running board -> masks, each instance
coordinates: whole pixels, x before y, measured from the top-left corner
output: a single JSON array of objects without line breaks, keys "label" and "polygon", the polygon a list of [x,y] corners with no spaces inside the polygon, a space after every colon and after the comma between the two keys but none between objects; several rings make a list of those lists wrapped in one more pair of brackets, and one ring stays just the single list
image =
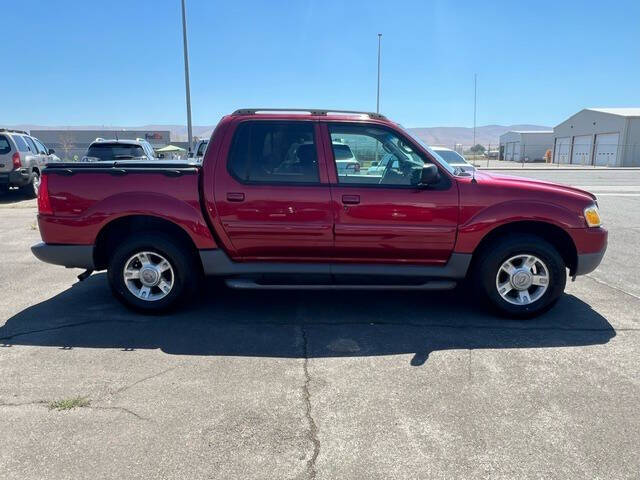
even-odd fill
[{"label": "running board", "polygon": [[435,290],[449,290],[455,288],[457,283],[451,280],[436,280],[417,285],[375,285],[327,284],[261,284],[249,279],[228,279],[224,281],[228,287],[233,289],[254,290],[322,290],[401,290],[418,290],[422,291]]}]

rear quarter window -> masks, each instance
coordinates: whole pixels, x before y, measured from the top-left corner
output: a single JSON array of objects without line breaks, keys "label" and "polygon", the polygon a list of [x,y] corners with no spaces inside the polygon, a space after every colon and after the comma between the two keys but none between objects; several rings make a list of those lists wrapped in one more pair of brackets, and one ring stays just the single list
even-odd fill
[{"label": "rear quarter window", "polygon": [[30,150],[26,142],[22,136],[18,135],[13,135],[12,137],[14,140],[16,144],[17,148],[20,152],[26,152],[30,151]]},{"label": "rear quarter window", "polygon": [[12,148],[7,137],[3,135],[0,135],[0,154],[6,154],[10,152]]}]

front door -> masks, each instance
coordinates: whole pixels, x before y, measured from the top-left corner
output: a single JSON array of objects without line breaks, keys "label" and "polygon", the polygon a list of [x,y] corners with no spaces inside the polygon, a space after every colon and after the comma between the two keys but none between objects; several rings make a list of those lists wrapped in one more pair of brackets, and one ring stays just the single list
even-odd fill
[{"label": "front door", "polygon": [[369,263],[373,262],[386,263],[445,264],[452,252],[456,237],[458,214],[458,195],[456,182],[441,171],[442,180],[439,185],[425,188],[418,185],[419,176],[425,162],[430,162],[429,157],[410,140],[389,127],[348,123],[331,123],[323,125],[325,146],[329,163],[336,155],[332,153],[337,147],[344,151],[344,144],[349,147],[354,158],[360,165],[356,172],[337,169],[334,164],[328,171],[331,184],[332,204],[335,221],[335,258],[342,261]]},{"label": "front door", "polygon": [[313,121],[242,120],[238,122],[229,146],[227,158],[218,162],[215,177],[215,201],[217,212],[234,259],[240,260],[301,261],[323,260],[331,256],[333,245],[333,217],[330,207],[330,190],[322,154],[318,155],[316,138],[319,125]]}]

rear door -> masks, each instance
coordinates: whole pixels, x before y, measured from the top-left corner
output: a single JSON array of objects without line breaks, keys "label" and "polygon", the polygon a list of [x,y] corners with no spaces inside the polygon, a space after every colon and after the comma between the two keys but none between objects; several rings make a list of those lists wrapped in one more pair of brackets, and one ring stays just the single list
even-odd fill
[{"label": "rear door", "polygon": [[330,192],[323,157],[318,151],[318,124],[314,121],[247,120],[239,119],[225,139],[220,158],[216,165],[214,195],[218,219],[226,236],[227,246],[236,260],[307,261],[322,260],[331,256],[333,245],[333,218],[330,206]]},{"label": "rear door", "polygon": [[[457,184],[442,171],[442,184],[428,188],[418,187],[417,180],[425,162],[431,161],[413,142],[398,132],[387,127],[370,124],[332,123],[323,125],[325,153],[327,152],[331,185],[333,214],[335,219],[335,255],[338,260],[349,262],[376,263],[408,263],[437,265],[446,263],[454,247],[458,217],[458,199]],[[339,171],[334,164],[333,143],[349,145],[361,167],[358,175]],[[386,165],[384,169],[368,171],[369,167],[376,162]]]}]

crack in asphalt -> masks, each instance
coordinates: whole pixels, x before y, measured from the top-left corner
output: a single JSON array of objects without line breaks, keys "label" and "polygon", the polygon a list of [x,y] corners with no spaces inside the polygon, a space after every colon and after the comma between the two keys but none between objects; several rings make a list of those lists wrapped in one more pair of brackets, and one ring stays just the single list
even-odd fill
[{"label": "crack in asphalt", "polygon": [[139,384],[158,377],[163,375],[180,367],[180,365],[178,365],[169,368],[157,373],[148,376],[138,380],[128,385],[126,385],[114,391],[109,393],[108,395],[113,396],[123,392]]},{"label": "crack in asphalt", "polygon": [[310,479],[314,480],[317,476],[316,463],[320,449],[320,442],[318,436],[318,429],[315,421],[312,415],[311,396],[309,387],[311,380],[308,367],[309,359],[309,347],[306,329],[302,326],[300,327],[303,343],[303,351],[304,357],[303,368],[305,380],[302,389],[305,406],[305,416],[309,425],[309,429],[308,438],[313,445],[313,452],[311,457],[307,462],[307,470]]},{"label": "crack in asphalt", "polygon": [[123,412],[133,416],[140,420],[147,421],[151,421],[151,419],[144,417],[129,409],[125,407],[117,406],[88,406],[83,408],[98,410],[114,410]]},{"label": "crack in asphalt", "polygon": [[637,295],[610,284],[607,282],[599,279],[595,277],[590,274],[587,274],[586,277],[594,281],[599,284],[606,286],[614,290],[624,294],[633,298],[637,300],[640,300],[640,296]]}]

